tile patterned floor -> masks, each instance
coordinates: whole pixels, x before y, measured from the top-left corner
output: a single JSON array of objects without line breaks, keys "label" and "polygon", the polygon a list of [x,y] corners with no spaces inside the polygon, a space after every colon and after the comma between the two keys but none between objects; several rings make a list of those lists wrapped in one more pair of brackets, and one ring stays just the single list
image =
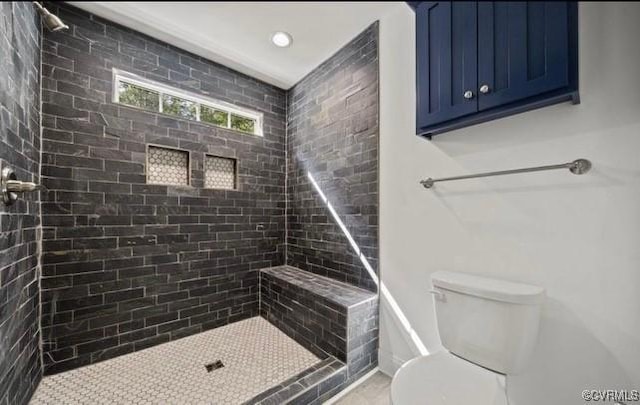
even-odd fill
[{"label": "tile patterned floor", "polygon": [[[262,318],[256,317],[175,341],[78,369],[44,378],[31,401],[33,405],[52,404],[239,404],[317,363],[319,359]],[[221,359],[225,366],[208,373],[204,365],[211,363]]]}]

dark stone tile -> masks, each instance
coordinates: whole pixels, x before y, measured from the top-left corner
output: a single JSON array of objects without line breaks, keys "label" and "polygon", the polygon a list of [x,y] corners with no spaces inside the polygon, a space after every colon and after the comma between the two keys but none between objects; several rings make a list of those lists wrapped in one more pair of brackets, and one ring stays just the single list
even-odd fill
[{"label": "dark stone tile", "polygon": [[[55,350],[64,361],[46,364],[46,372],[57,372],[137,350],[261,313],[323,357],[330,351],[346,361],[352,353],[358,356],[357,368],[368,367],[375,359],[369,354],[377,326],[365,312],[356,315],[367,327],[362,330],[346,326],[352,304],[371,293],[330,283],[323,285],[312,277],[301,284],[315,285],[315,301],[289,281],[290,295],[273,296],[258,309],[258,295],[283,287],[273,279],[259,290],[257,269],[281,265],[286,261],[314,273],[374,291],[376,287],[310,182],[306,166],[353,234],[358,245],[377,273],[377,53],[360,54],[362,47],[375,45],[377,29],[373,26],[287,92],[100,19],[94,19],[66,4],[55,4],[72,28],[62,36],[45,32],[46,50],[42,58],[46,70],[43,158],[43,173],[52,191],[43,194],[44,251],[43,262],[56,278],[72,275],[72,286],[63,278],[43,284],[43,296],[55,297],[55,289],[71,288],[64,299],[54,298],[56,305],[43,305],[43,316],[71,326],[73,317],[85,317],[88,327],[106,327],[105,331],[86,331],[72,335],[55,335],[61,329],[47,328],[47,350]],[[143,69],[152,78],[216,98],[260,110],[265,115],[265,137],[255,137],[110,103],[111,67],[127,70]],[[146,184],[145,154],[147,143],[179,147],[192,153],[192,187],[172,187]],[[238,191],[203,190],[203,152],[238,159]],[[115,342],[108,332],[114,329],[132,336]],[[306,391],[300,383],[289,387],[289,395]],[[90,54],[83,46],[88,40],[98,41]],[[330,100],[322,91],[332,87],[338,96]],[[18,166],[27,167],[29,158],[18,154]],[[285,161],[285,151],[304,160]],[[289,224],[289,239],[285,240],[285,215]],[[325,331],[325,338],[319,341],[314,331]],[[321,394],[312,387],[308,400]],[[288,123],[290,140],[284,142]],[[14,138],[8,145],[21,144]]]},{"label": "dark stone tile", "polygon": [[[44,292],[62,288],[68,277],[89,288],[83,297],[80,289],[67,291],[74,297],[57,298],[56,305],[43,307],[43,317],[58,319],[67,312],[82,314],[92,327],[116,324],[123,330],[153,325],[143,336],[133,337],[107,349],[92,346],[89,335],[80,336],[82,343],[68,339],[63,342],[52,328],[48,336],[60,354],[83,344],[82,358],[65,359],[64,364],[46,369],[55,371],[98,361],[257,314],[257,282],[248,282],[245,275],[247,270],[283,264],[284,221],[256,233],[256,226],[265,220],[253,214],[254,207],[272,205],[270,215],[284,218],[284,188],[270,188],[274,184],[284,184],[285,92],[240,74],[100,19],[98,23],[69,5],[55,4],[72,28],[63,34],[45,32],[46,50],[43,60],[47,82],[44,107],[46,116],[56,119],[43,119],[46,184],[51,190],[43,207],[43,220],[56,239],[44,243],[44,262],[53,268],[55,277],[43,285]],[[278,129],[265,128],[265,137],[254,138],[231,131],[219,132],[210,126],[198,125],[164,115],[116,105],[110,102],[111,66],[125,70],[140,69],[154,79],[179,79],[175,85],[199,91],[193,84],[211,83],[207,96],[228,100],[227,89],[218,88],[220,74],[231,78],[229,86],[239,93],[247,86],[253,89],[252,96],[274,94],[261,109],[269,122],[279,122]],[[241,175],[239,187],[252,186],[228,196],[199,188],[180,189],[146,184],[144,156],[147,142],[177,146],[192,152],[193,163],[201,165],[202,157],[196,154],[223,146],[227,156],[242,156],[238,164],[255,161],[257,169],[274,165],[275,170],[257,170]],[[229,232],[209,227],[211,216],[218,216]],[[193,184],[203,181],[202,166],[194,173]],[[91,55],[85,45],[89,40],[94,44]],[[253,233],[233,232],[245,226]],[[217,211],[218,207],[234,208],[226,213]],[[200,243],[217,240],[216,247]],[[240,141],[229,146],[229,138]],[[170,279],[152,277],[163,274]],[[97,342],[108,337],[96,336]],[[237,247],[238,240],[247,245]],[[222,312],[235,315],[221,317]],[[213,298],[220,293],[224,299]]]}]

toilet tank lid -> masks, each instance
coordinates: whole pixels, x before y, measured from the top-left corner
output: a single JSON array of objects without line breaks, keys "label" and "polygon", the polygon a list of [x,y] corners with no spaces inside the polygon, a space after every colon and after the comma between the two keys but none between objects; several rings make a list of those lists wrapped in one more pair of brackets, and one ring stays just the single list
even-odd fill
[{"label": "toilet tank lid", "polygon": [[484,277],[463,273],[444,271],[439,271],[432,274],[431,278],[434,286],[440,288],[465,294],[499,301],[520,304],[536,304],[541,303],[544,297],[544,289],[538,286]]}]

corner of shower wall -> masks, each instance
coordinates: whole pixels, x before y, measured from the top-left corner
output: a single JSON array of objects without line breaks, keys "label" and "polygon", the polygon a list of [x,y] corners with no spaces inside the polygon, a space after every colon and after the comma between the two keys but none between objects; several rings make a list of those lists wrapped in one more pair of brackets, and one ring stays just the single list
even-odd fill
[{"label": "corner of shower wall", "polygon": [[[311,351],[320,347],[335,355],[322,339],[339,333],[340,326],[365,333],[359,338],[345,337],[344,342],[357,341],[349,355],[336,362],[344,367],[335,375],[296,395],[296,402],[317,404],[322,403],[344,389],[376,367],[378,363],[379,299],[378,295],[362,307],[362,312],[352,313],[343,326],[331,321],[323,331],[322,311],[305,313],[304,305],[273,303],[281,299],[299,296],[298,303],[309,297],[322,301],[321,297],[312,293],[314,280],[323,284],[329,281],[311,273],[350,284],[377,293],[379,281],[378,260],[378,219],[379,195],[378,191],[379,121],[378,39],[379,23],[375,22],[305,77],[287,92],[286,181],[287,207],[286,267],[285,272],[299,273],[298,277],[308,279],[306,283],[286,283],[276,274],[284,269],[266,270],[263,274],[261,290],[264,302],[260,313]],[[285,386],[264,401],[285,397],[290,387]],[[296,319],[310,320],[314,327],[298,326]],[[275,283],[283,293],[272,294],[270,285]],[[288,307],[294,307],[303,314],[292,315]],[[314,330],[303,338],[300,331]],[[316,308],[321,307],[320,302],[313,302]]]},{"label": "corner of shower wall", "polygon": [[287,104],[287,252],[286,263],[304,270],[352,284],[373,291],[377,291],[378,277],[378,153],[379,131],[378,50],[378,22],[375,22],[315,69],[288,91]]},{"label": "corner of shower wall", "polygon": [[[40,331],[39,262],[41,227],[39,192],[21,193],[16,202],[8,206],[0,201],[0,405],[28,403],[42,376],[40,348]],[[41,133],[40,125],[41,31],[40,20],[31,2],[0,2],[0,161],[2,168],[9,167],[14,170],[19,180],[40,183]]]}]

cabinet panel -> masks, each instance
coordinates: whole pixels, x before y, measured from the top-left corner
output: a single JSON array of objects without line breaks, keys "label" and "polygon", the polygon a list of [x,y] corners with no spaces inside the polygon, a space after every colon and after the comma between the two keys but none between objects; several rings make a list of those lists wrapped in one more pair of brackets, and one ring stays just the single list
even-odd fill
[{"label": "cabinet panel", "polygon": [[479,93],[479,111],[485,110],[569,86],[569,43],[568,2],[557,1],[539,2],[478,2],[478,82],[480,87],[487,85],[488,93]]},{"label": "cabinet panel", "polygon": [[[416,7],[417,82],[417,126],[421,128],[477,112],[477,2],[421,2]],[[473,92],[471,97],[465,97],[466,91]]]}]

